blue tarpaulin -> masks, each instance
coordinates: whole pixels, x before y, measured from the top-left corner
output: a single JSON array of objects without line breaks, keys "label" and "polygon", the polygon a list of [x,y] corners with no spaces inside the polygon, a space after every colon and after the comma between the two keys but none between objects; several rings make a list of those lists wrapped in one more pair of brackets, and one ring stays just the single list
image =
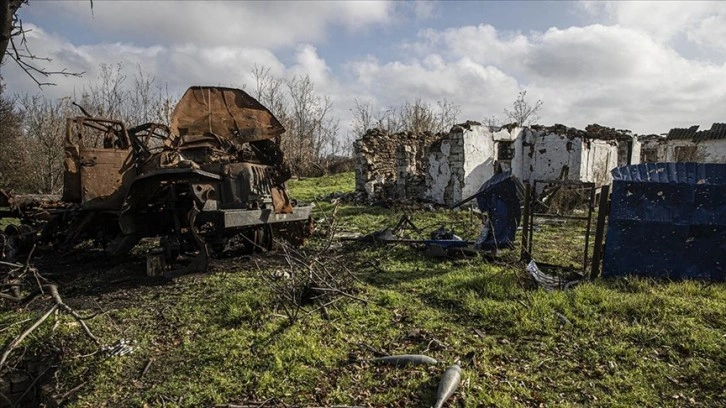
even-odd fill
[{"label": "blue tarpaulin", "polygon": [[522,184],[511,172],[504,172],[494,176],[482,185],[476,194],[476,199],[480,212],[488,212],[491,229],[485,239],[476,245],[481,249],[506,248],[513,246],[516,231],[521,219]]},{"label": "blue tarpaulin", "polygon": [[636,275],[674,279],[691,278],[719,281],[726,281],[726,164],[684,163],[646,163],[617,168],[612,171],[613,187],[603,264],[603,276],[615,276]]}]

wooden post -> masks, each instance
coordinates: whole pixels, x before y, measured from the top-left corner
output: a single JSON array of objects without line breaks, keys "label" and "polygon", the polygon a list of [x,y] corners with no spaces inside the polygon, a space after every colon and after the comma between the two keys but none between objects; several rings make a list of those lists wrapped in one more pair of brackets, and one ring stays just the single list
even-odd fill
[{"label": "wooden post", "polygon": [[600,267],[602,256],[603,245],[605,229],[605,221],[609,211],[609,193],[610,185],[604,185],[601,190],[601,194],[599,202],[598,213],[598,217],[596,227],[592,261],[591,279],[598,277],[600,273]]},{"label": "wooden post", "polygon": [[529,183],[525,183],[525,190],[522,231],[522,245],[520,257],[520,260],[526,261],[530,261],[529,246],[530,210],[531,190],[531,186]]}]

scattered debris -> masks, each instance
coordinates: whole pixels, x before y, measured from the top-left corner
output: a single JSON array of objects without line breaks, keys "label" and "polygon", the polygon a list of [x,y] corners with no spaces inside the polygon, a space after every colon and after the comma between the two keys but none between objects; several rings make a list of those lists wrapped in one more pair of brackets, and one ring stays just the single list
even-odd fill
[{"label": "scattered debris", "polygon": [[555,312],[555,316],[557,317],[561,324],[561,326],[570,325],[572,325],[572,323],[566,316],[561,313],[557,312]]},{"label": "scattered debris", "polygon": [[122,338],[114,344],[102,347],[101,350],[105,355],[106,357],[123,356],[132,353],[135,349],[131,342],[127,340]]},{"label": "scattered debris", "polygon": [[476,199],[478,204],[482,220],[482,232],[476,241],[465,240],[460,237],[452,230],[442,226],[430,233],[430,239],[412,239],[399,237],[400,232],[410,229],[418,233],[423,232],[411,220],[409,215],[403,215],[395,227],[382,229],[364,236],[354,237],[346,236],[338,238],[342,240],[388,244],[398,244],[421,245],[428,255],[434,257],[458,258],[476,256],[484,252],[504,248],[513,248],[516,232],[521,219],[521,211],[520,207],[524,197],[524,187],[509,171],[494,176],[480,187],[477,193],[449,207],[456,208],[468,202]]},{"label": "scattered debris", "polygon": [[569,280],[556,276],[549,275],[541,271],[535,261],[531,260],[527,266],[526,269],[538,285],[548,291],[557,290],[568,289],[580,283],[582,279]]},{"label": "scattered debris", "polygon": [[470,201],[476,199],[479,210],[483,214],[487,214],[482,220],[482,232],[475,244],[475,248],[485,250],[489,249],[510,248],[514,246],[516,232],[522,218],[521,206],[524,199],[524,186],[511,172],[507,171],[493,176],[483,184],[475,194],[452,205],[451,208],[457,208]]},{"label": "scattered debris", "polygon": [[392,355],[394,356],[389,356],[370,359],[369,361],[375,363],[398,366],[413,365],[434,365],[438,363],[437,359],[424,355]]},{"label": "scattered debris", "polygon": [[[26,308],[32,301],[36,310],[46,310],[39,317],[32,319],[25,319],[14,324],[23,324],[29,321],[34,320],[22,332],[7,342],[0,358],[0,378],[6,379],[15,377],[24,378],[30,375],[24,367],[23,362],[26,352],[13,353],[18,349],[25,348],[22,343],[52,316],[58,325],[60,312],[66,313],[73,318],[85,334],[95,345],[95,351],[80,357],[89,357],[95,355],[100,351],[107,350],[116,355],[131,352],[125,341],[115,347],[103,348],[101,342],[93,333],[86,322],[94,316],[83,317],[64,302],[59,292],[58,285],[45,278],[29,263],[34,251],[33,247],[24,264],[0,261],[0,302],[17,309]],[[27,402],[24,398],[30,395],[29,391],[35,387],[36,383],[41,377],[52,374],[55,369],[52,363],[48,363],[45,367],[36,373],[34,379],[23,386],[23,391],[18,395],[13,395],[14,401],[10,401],[7,396],[3,399],[11,406],[22,406]],[[50,303],[50,307],[39,305],[38,301]],[[8,383],[0,381],[0,387]],[[56,330],[54,326],[50,333]]]},{"label": "scattered debris", "polygon": [[437,392],[436,401],[432,408],[441,408],[444,404],[454,393],[460,384],[461,378],[461,368],[458,364],[454,364],[447,369],[443,374],[439,383]]},{"label": "scattered debris", "polygon": [[[296,322],[301,318],[318,311],[328,318],[328,309],[341,299],[351,299],[366,304],[366,300],[355,295],[355,283],[359,281],[348,268],[344,255],[332,253],[325,248],[319,251],[307,253],[301,250],[297,250],[285,242],[277,242],[284,259],[284,264],[278,268],[271,270],[258,266],[261,278],[265,281],[275,297],[275,304],[282,309],[291,324]],[[315,305],[312,310],[304,311],[304,306]]]}]

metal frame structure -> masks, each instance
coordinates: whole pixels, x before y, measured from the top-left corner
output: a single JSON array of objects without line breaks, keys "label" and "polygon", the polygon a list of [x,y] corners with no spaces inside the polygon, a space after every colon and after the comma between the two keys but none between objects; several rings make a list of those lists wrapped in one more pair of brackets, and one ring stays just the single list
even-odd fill
[{"label": "metal frame structure", "polygon": [[[531,186],[528,182],[525,186],[525,202],[524,206],[522,240],[522,251],[521,258],[527,260],[531,260],[533,248],[534,228],[532,228],[535,218],[575,220],[586,221],[585,241],[583,259],[583,274],[588,268],[590,239],[592,224],[592,218],[595,207],[596,195],[597,188],[595,183],[563,180],[535,180]],[[538,184],[554,184],[564,186],[574,186],[589,189],[589,195],[587,216],[580,216],[560,214],[540,213],[533,211],[533,204],[535,204],[536,194],[531,193],[537,191]],[[596,231],[595,243],[593,251],[593,268],[596,258],[598,265],[601,252],[602,239],[601,220],[604,226],[604,214],[600,214]],[[597,231],[601,231],[599,237]],[[603,193],[608,194],[604,190]]]}]

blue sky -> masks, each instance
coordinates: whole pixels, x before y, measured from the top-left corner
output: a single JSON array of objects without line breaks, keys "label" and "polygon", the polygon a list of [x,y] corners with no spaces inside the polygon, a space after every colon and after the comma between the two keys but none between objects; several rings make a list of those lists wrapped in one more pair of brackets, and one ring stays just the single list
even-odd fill
[{"label": "blue sky", "polygon": [[[460,120],[480,120],[493,115],[501,118],[520,90],[526,90],[531,98],[543,100],[542,124],[562,123],[582,128],[590,123],[634,130],[639,133],[660,133],[672,128],[726,120],[722,109],[726,104],[726,2],[494,2],[381,2],[194,2],[150,1],[126,2],[94,0],[93,16],[88,1],[32,1],[20,11],[25,24],[35,30],[28,36],[35,53],[53,58],[51,66],[87,72],[83,78],[54,78],[58,86],[42,90],[49,98],[66,96],[97,79],[100,64],[121,62],[133,71],[137,65],[178,94],[190,85],[201,84],[250,87],[250,70],[255,64],[267,66],[280,77],[308,74],[321,94],[330,95],[344,130],[350,121],[350,109],[357,98],[381,109],[417,98],[433,103],[445,99],[461,106]],[[8,63],[1,70],[9,91],[36,93],[38,88]]]}]

